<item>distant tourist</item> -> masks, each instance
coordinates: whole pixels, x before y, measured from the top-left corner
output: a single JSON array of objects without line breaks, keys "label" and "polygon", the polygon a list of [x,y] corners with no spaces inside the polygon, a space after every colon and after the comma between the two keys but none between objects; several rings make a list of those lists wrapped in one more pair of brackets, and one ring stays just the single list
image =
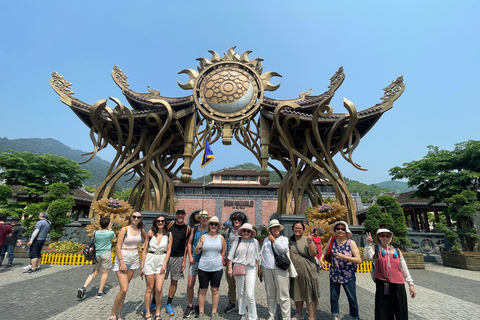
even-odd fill
[{"label": "distant tourist", "polygon": [[290,279],[289,270],[282,270],[275,265],[275,254],[285,257],[289,250],[289,242],[287,237],[280,235],[280,233],[284,228],[277,219],[272,219],[268,226],[269,235],[264,241],[260,253],[261,257],[258,269],[258,276],[262,278],[265,284],[265,288],[267,300],[267,304],[269,316],[268,320],[274,320],[277,308],[277,301],[280,306],[282,316],[282,320],[290,320],[291,305],[289,293]]},{"label": "distant tourist", "polygon": [[[234,276],[236,283],[238,302],[238,312],[241,317],[241,320],[246,320],[247,307],[248,305],[248,316],[249,320],[257,320],[257,309],[255,299],[255,293],[256,267],[259,257],[259,246],[258,242],[254,237],[256,233],[251,224],[245,222],[238,231],[239,235],[233,243],[228,258],[229,262],[228,271],[228,276]],[[244,271],[240,274],[236,275],[233,271],[233,266],[241,266]]]},{"label": "distant tourist", "polygon": [[128,227],[122,228],[118,235],[116,250],[116,257],[113,271],[114,270],[116,272],[120,287],[120,291],[116,296],[109,319],[123,319],[121,315],[128,287],[136,269],[140,268],[139,251],[139,245],[144,238],[143,251],[148,244],[147,235],[143,228],[142,214],[141,211],[134,211],[130,217]]},{"label": "distant tourist", "polygon": [[340,287],[343,286],[349,303],[349,312],[353,319],[359,319],[359,315],[356,292],[356,279],[355,275],[358,264],[362,263],[358,247],[355,242],[349,238],[353,235],[344,221],[337,221],[330,226],[330,231],[334,235],[327,244],[322,254],[320,261],[322,268],[325,268],[324,258],[332,241],[331,252],[330,279],[330,296],[331,312],[335,320],[338,320],[339,314],[339,303]]},{"label": "distant tourist", "polygon": [[209,217],[208,212],[204,210],[195,215],[195,219],[200,222],[199,224],[194,227],[193,232],[191,232],[188,244],[189,267],[188,274],[187,296],[187,300],[188,304],[184,313],[184,318],[188,318],[194,313],[198,318],[199,314],[198,298],[195,307],[193,305],[194,292],[194,288],[196,280],[198,273],[198,266],[202,253],[197,255],[194,251],[202,235],[207,234],[207,224]]},{"label": "distant tourist", "polygon": [[297,277],[291,280],[290,291],[290,296],[295,303],[296,311],[295,320],[300,320],[304,318],[303,313],[303,305],[306,304],[309,315],[309,320],[314,320],[320,295],[317,265],[314,259],[318,252],[314,243],[310,236],[304,236],[305,225],[299,221],[292,226],[293,234],[290,238],[290,244],[289,249],[291,260],[298,274]]},{"label": "distant tourist", "polygon": [[319,252],[316,256],[317,259],[320,260],[322,252],[322,239],[319,234],[319,229],[320,228],[317,227],[313,228],[311,236],[314,242],[318,252]]},{"label": "distant tourist", "polygon": [[219,288],[223,273],[223,262],[225,251],[225,242],[223,237],[219,234],[220,224],[219,219],[215,216],[208,220],[207,234],[202,235],[195,249],[195,254],[199,254],[202,253],[199,263],[198,269],[199,285],[200,290],[198,299],[199,303],[199,320],[205,320],[206,318],[204,312],[205,301],[208,288],[210,284],[212,295],[212,311],[211,320],[218,320],[218,315],[217,311],[219,300]]},{"label": "distant tourist", "polygon": [[41,251],[51,226],[51,222],[47,219],[49,215],[46,211],[39,214],[39,221],[36,223],[34,232],[32,234],[27,246],[30,246],[30,263],[31,267],[29,270],[22,272],[25,274],[31,274],[36,273],[40,271],[41,258]]},{"label": "distant tourist", "polygon": [[[8,263],[4,268],[11,268],[13,264],[14,256],[14,250],[15,246],[21,246],[22,244],[21,239],[22,233],[26,228],[18,224],[20,218],[16,217],[12,217],[10,225],[13,231],[11,235],[5,238],[3,246],[1,246],[0,263],[1,267],[6,253],[8,253]],[[0,231],[3,227],[3,225],[0,225]],[[5,229],[6,232],[9,229]],[[0,234],[0,238],[2,237]]]},{"label": "distant tourist", "polygon": [[102,269],[102,274],[100,280],[100,284],[97,295],[97,298],[101,298],[105,295],[104,289],[112,263],[111,264],[112,256],[111,251],[112,239],[115,239],[115,234],[111,228],[110,217],[103,217],[99,220],[101,229],[94,231],[93,238],[95,246],[97,262],[94,266],[94,270],[87,278],[82,288],[77,291],[77,296],[79,299],[83,299],[88,286],[99,273],[100,269]]},{"label": "distant tourist", "polygon": [[375,320],[389,319],[404,320],[408,319],[408,310],[407,297],[404,282],[406,281],[409,285],[409,293],[412,298],[416,298],[416,293],[412,277],[411,277],[405,261],[401,251],[391,245],[393,238],[393,234],[390,230],[381,228],[377,230],[376,244],[374,248],[371,233],[367,233],[367,243],[364,254],[366,259],[370,260],[374,259],[375,267],[375,271],[374,276],[376,285],[375,300]]},{"label": "distant tourist", "polygon": [[[243,224],[243,223],[247,222],[247,218],[245,214],[240,212],[236,212],[231,215],[230,219],[232,223],[231,227],[227,229],[225,237],[226,243],[226,250],[225,257],[224,266],[228,266],[229,262],[228,260],[228,256],[232,247],[232,244],[238,234],[238,231]],[[228,299],[229,303],[224,310],[224,313],[229,313],[236,309],[237,298],[236,291],[236,283],[234,278],[228,276],[228,270],[226,270],[227,274],[226,278],[228,286]]]},{"label": "distant tourist", "polygon": [[156,310],[155,320],[161,320],[161,307],[163,286],[165,278],[167,264],[170,257],[172,242],[173,241],[171,233],[166,230],[166,217],[163,215],[158,215],[152,224],[152,236],[147,245],[146,250],[142,256],[142,262],[140,268],[140,274],[141,276],[145,275],[146,281],[146,290],[144,298],[145,306],[145,320],[152,319],[150,312],[150,307],[152,299],[152,292],[155,292],[156,303],[159,307]]}]

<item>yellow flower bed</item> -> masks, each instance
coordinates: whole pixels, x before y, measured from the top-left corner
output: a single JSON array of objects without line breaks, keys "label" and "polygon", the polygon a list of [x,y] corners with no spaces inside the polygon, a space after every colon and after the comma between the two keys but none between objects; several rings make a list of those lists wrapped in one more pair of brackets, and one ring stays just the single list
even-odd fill
[{"label": "yellow flower bed", "polygon": [[[370,273],[372,269],[372,261],[363,261],[362,263],[357,266],[357,273]],[[326,267],[326,271],[329,271],[330,269],[330,263],[326,262],[325,261]]]}]

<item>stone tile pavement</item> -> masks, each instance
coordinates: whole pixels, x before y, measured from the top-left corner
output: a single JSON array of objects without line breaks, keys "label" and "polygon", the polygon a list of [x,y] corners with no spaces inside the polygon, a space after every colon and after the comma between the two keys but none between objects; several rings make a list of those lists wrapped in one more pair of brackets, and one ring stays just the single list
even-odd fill
[{"label": "stone tile pavement", "polygon": [[[118,291],[118,284],[115,274],[111,271],[106,287],[107,294],[101,299],[95,298],[99,283],[99,276],[87,290],[84,300],[78,301],[76,294],[91,270],[92,266],[63,266],[43,265],[41,273],[30,275],[22,275],[22,266],[28,264],[28,259],[15,259],[13,268],[9,269],[0,268],[0,319],[48,319],[77,320],[108,319],[115,295]],[[410,270],[415,281],[418,297],[409,301],[410,319],[478,319],[480,315],[480,272],[470,271],[445,267],[438,263],[428,263],[425,270]],[[375,285],[368,274],[357,274],[357,292],[361,319],[373,319]],[[132,280],[127,296],[123,314],[126,319],[142,319],[140,312],[143,308],[144,284],[137,273]],[[322,272],[320,276],[321,298],[316,315],[316,319],[334,319],[330,314],[328,273]],[[187,302],[186,295],[186,279],[179,281],[179,287],[173,302],[176,314],[171,317],[162,312],[163,319],[173,320],[182,319]],[[268,318],[264,285],[257,280],[255,292],[259,319]],[[222,281],[220,292],[220,300],[219,313],[220,319],[240,319],[239,315],[234,312],[227,314],[221,313],[227,302],[227,281]],[[348,315],[348,304],[343,290],[340,297],[341,320],[351,319]],[[207,296],[206,315],[211,313],[210,292]],[[166,294],[169,284],[168,279],[164,286],[164,294]],[[281,319],[280,312],[276,318]],[[161,305],[165,305],[166,297]]]}]

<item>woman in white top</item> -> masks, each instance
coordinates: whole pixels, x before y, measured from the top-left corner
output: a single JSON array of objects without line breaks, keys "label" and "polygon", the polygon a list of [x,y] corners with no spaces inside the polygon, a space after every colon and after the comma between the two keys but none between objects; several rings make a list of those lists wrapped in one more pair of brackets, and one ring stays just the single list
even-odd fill
[{"label": "woman in white top", "polygon": [[270,221],[268,228],[270,235],[264,241],[260,254],[260,263],[258,269],[258,276],[264,280],[269,316],[268,320],[274,320],[277,306],[277,299],[280,306],[283,320],[291,320],[291,305],[289,291],[290,281],[289,270],[283,270],[275,266],[275,258],[273,249],[277,255],[285,257],[289,250],[289,241],[287,237],[279,235],[284,226],[280,224],[278,220],[274,219]]},{"label": "woman in white top", "polygon": [[257,320],[257,309],[254,295],[256,275],[256,264],[258,263],[259,253],[259,246],[258,242],[254,237],[256,233],[251,224],[245,222],[238,231],[239,237],[238,235],[232,245],[228,258],[229,262],[228,271],[228,276],[233,276],[233,265],[245,265],[245,275],[234,275],[236,283],[239,311],[242,320],[246,320],[246,306],[248,303],[248,308],[249,320]]},{"label": "woman in white top", "polygon": [[[151,229],[153,235],[149,242],[148,241],[147,249],[142,257],[142,262],[140,268],[140,274],[141,276],[145,275],[146,281],[146,290],[144,298],[146,311],[145,312],[145,319],[151,319],[150,306],[152,299],[152,293],[155,286],[155,296],[157,305],[161,306],[163,285],[165,278],[165,273],[167,264],[170,257],[172,242],[172,234],[166,230],[166,217],[163,215],[159,215],[155,219]],[[155,320],[160,320],[161,318],[160,313],[162,308],[158,307],[156,310]]]},{"label": "woman in white top", "polygon": [[[134,211],[130,217],[129,225],[121,230],[118,236],[116,251],[116,258],[114,268],[113,270],[116,272],[120,287],[120,291],[116,296],[109,319],[118,319],[123,320],[121,314],[123,307],[126,294],[128,290],[129,283],[133,276],[136,269],[138,269],[140,265],[139,258],[139,245],[143,239],[147,239],[147,235],[143,228],[142,215],[141,211]],[[142,250],[145,250],[148,241],[144,241],[143,248]]]},{"label": "woman in white top", "polygon": [[223,263],[225,252],[225,242],[223,237],[219,234],[220,224],[219,219],[215,216],[209,219],[207,229],[207,234],[202,235],[195,249],[195,254],[200,254],[202,252],[198,267],[199,287],[199,295],[198,299],[199,305],[199,320],[205,320],[204,307],[207,290],[210,283],[212,295],[212,311],[211,320],[215,320],[218,319],[217,311],[219,300],[219,288],[223,272]]}]

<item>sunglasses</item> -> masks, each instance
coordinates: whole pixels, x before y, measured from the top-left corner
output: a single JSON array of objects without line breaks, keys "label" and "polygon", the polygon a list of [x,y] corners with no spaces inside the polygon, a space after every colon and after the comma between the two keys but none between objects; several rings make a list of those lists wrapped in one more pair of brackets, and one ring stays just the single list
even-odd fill
[{"label": "sunglasses", "polygon": [[251,230],[243,230],[244,233],[251,233]]},{"label": "sunglasses", "polygon": [[217,226],[220,224],[216,223],[210,223],[210,226]]},{"label": "sunglasses", "polygon": [[156,220],[158,224],[159,223],[165,223],[165,220]]},{"label": "sunglasses", "polygon": [[136,219],[141,220],[142,218],[142,216],[136,216],[132,215],[132,217],[131,215],[132,219],[135,219],[138,220]]},{"label": "sunglasses", "polygon": [[379,236],[379,237],[384,238],[391,238],[391,235],[387,234],[386,235],[384,234],[380,235]]},{"label": "sunglasses", "polygon": [[234,218],[233,221],[242,221],[243,223],[243,220],[239,218]]},{"label": "sunglasses", "polygon": [[346,231],[346,229],[344,228],[335,228],[335,231]]}]

